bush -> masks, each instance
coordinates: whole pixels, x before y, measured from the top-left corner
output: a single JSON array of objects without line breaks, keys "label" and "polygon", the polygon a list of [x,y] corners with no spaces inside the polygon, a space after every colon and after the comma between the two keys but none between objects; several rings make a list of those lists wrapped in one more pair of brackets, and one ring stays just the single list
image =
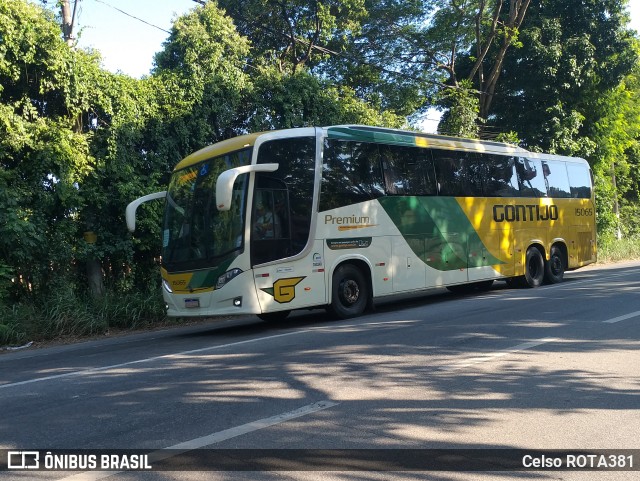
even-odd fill
[{"label": "bush", "polygon": [[636,260],[640,259],[640,238],[636,237],[631,237],[618,240],[614,238],[604,239],[599,238],[598,251],[598,262],[600,263],[617,262],[627,260]]},{"label": "bush", "polygon": [[151,289],[123,293],[114,291],[110,291],[100,298],[92,298],[87,295],[78,295],[70,283],[61,283],[38,301],[34,299],[10,306],[0,302],[0,344],[19,344],[31,340],[40,341],[69,336],[89,336],[108,332],[110,328],[121,329],[130,329],[162,323],[166,319],[163,301],[159,290]]}]

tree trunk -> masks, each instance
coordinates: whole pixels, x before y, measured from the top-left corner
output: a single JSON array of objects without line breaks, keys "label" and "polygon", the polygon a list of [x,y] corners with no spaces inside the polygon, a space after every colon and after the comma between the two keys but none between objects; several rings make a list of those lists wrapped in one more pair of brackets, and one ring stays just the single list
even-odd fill
[{"label": "tree trunk", "polygon": [[97,258],[91,258],[86,261],[86,273],[88,281],[89,289],[93,297],[101,297],[104,293],[104,285],[101,265]]},{"label": "tree trunk", "polygon": [[[485,78],[483,73],[482,64],[493,40],[497,38],[502,1],[497,0],[493,15],[491,28],[484,45],[480,49],[481,40],[480,36],[481,32],[479,18],[476,21],[476,41],[478,45],[478,57],[469,77],[470,81],[477,73],[480,96],[480,118],[484,119],[488,117],[495,90],[505,56],[508,49],[517,37],[528,7],[531,0],[509,0],[509,14],[508,18],[501,27],[503,37],[503,42],[498,51],[489,75]],[[484,9],[484,2],[480,2],[480,8]],[[483,13],[481,9],[479,16]]]}]

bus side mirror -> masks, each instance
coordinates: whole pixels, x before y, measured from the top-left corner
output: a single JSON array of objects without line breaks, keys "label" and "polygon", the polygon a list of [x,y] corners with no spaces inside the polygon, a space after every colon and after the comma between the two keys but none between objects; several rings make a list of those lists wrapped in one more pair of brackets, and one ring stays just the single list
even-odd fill
[{"label": "bus side mirror", "polygon": [[248,165],[230,169],[223,172],[219,175],[216,184],[216,206],[219,211],[227,211],[231,208],[233,186],[237,177],[242,174],[254,172],[272,172],[278,169],[279,165],[278,163],[269,163],[265,164]]},{"label": "bus side mirror", "polygon": [[163,191],[146,195],[139,198],[128,204],[126,208],[126,221],[128,229],[131,233],[135,231],[135,214],[137,209],[139,205],[148,201],[166,197],[167,191]]}]

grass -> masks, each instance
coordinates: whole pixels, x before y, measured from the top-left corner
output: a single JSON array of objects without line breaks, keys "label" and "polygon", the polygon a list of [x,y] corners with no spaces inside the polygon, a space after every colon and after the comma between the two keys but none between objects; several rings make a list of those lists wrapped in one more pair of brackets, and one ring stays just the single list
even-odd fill
[{"label": "grass", "polygon": [[634,238],[628,238],[630,239],[613,240],[601,243],[598,247],[598,263],[601,264],[624,261],[636,260],[640,260],[640,239]]},{"label": "grass", "polygon": [[113,329],[135,329],[159,324],[166,320],[163,301],[160,291],[119,293],[109,292],[99,298],[94,299],[76,294],[72,288],[63,286],[38,302],[15,304],[11,306],[0,304],[0,345],[18,345],[28,341],[41,341],[67,337],[83,337],[106,333]]}]

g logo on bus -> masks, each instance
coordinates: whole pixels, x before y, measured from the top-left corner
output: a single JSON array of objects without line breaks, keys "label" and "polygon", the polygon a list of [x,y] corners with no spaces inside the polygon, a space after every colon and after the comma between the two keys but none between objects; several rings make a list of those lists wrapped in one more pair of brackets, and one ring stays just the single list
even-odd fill
[{"label": "g logo on bus", "polygon": [[261,289],[265,292],[273,296],[275,301],[279,303],[290,303],[295,297],[295,286],[301,282],[305,277],[301,277],[285,278],[279,279],[274,283],[272,288]]}]

